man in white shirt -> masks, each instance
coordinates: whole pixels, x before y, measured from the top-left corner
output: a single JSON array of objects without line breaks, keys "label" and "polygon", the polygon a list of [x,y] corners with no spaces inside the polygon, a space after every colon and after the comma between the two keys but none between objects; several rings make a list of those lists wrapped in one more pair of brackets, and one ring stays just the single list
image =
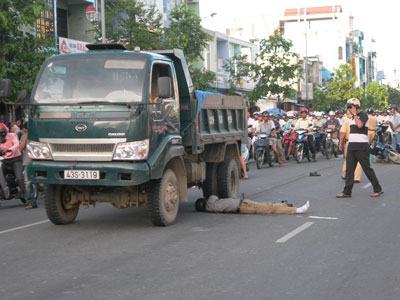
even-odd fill
[{"label": "man in white shirt", "polygon": [[[307,118],[308,116],[308,111],[305,107],[300,110],[301,116],[296,122],[295,125],[295,129],[303,129],[307,130],[312,131],[313,122]],[[307,135],[307,143],[308,148],[312,154],[312,158],[315,162],[316,158],[316,153],[315,149],[314,140],[312,134]],[[307,149],[306,152],[304,153],[307,153]]]},{"label": "man in white shirt", "polygon": [[392,147],[395,151],[399,151],[400,149],[400,114],[396,105],[392,104],[391,106],[391,110],[392,116],[389,120],[393,133],[393,140]]}]

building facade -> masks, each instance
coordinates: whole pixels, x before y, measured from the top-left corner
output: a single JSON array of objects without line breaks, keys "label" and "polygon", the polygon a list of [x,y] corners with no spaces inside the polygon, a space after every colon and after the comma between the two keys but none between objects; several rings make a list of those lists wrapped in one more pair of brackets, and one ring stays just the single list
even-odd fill
[{"label": "building facade", "polygon": [[[249,61],[254,63],[258,46],[252,43],[228,36],[228,35],[215,31],[203,29],[212,37],[203,53],[203,60],[202,64],[205,69],[216,73],[216,88],[221,89],[230,89],[229,74],[230,73],[225,70],[224,65],[233,57],[240,54],[247,55]],[[240,84],[239,89],[247,90],[251,90],[255,87],[253,82],[245,79]]]}]

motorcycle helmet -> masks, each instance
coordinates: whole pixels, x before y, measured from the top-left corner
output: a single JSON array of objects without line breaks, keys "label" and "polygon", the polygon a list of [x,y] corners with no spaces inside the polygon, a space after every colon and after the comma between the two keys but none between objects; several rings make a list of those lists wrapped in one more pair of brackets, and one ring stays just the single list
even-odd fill
[{"label": "motorcycle helmet", "polygon": [[270,115],[268,111],[263,111],[262,114],[263,118],[265,116],[269,116]]},{"label": "motorcycle helmet", "polygon": [[6,139],[7,133],[8,135],[8,130],[7,126],[4,123],[0,123],[0,140],[3,144]]},{"label": "motorcycle helmet", "polygon": [[356,98],[350,98],[349,101],[348,99],[346,103],[347,107],[348,108],[352,108],[350,107],[355,106],[359,108],[360,106],[360,100]]},{"label": "motorcycle helmet", "polygon": [[374,112],[373,108],[369,108],[365,111],[369,114],[373,114]]},{"label": "motorcycle helmet", "polygon": [[337,114],[333,111],[329,111],[328,115],[330,116],[334,116]]},{"label": "motorcycle helmet", "polygon": [[300,110],[300,113],[304,113],[302,112],[308,113],[308,109],[304,107],[303,106]]}]

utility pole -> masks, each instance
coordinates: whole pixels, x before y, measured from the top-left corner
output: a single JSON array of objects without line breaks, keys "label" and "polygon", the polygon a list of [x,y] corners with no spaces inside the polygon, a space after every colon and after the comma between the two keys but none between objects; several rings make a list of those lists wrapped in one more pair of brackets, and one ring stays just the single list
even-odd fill
[{"label": "utility pole", "polygon": [[102,39],[102,43],[105,44],[106,42],[106,37],[105,20],[105,0],[100,0],[101,2],[101,23]]},{"label": "utility pole", "polygon": [[308,37],[307,18],[307,8],[304,8],[304,15],[305,33],[305,56],[304,61],[305,65],[304,69],[305,73],[305,88],[306,94],[305,99],[308,104],[308,101],[308,60]]},{"label": "utility pole", "polygon": [[58,51],[59,46],[58,43],[58,30],[57,13],[57,4],[58,6],[57,0],[54,0],[53,3],[53,23],[54,33],[55,43],[55,47]]}]

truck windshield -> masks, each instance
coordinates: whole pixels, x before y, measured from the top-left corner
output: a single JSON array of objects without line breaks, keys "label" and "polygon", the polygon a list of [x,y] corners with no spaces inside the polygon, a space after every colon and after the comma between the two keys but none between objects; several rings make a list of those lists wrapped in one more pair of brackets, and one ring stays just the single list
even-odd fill
[{"label": "truck windshield", "polygon": [[61,103],[65,104],[91,102],[89,103],[103,102],[101,103],[141,102],[143,98],[142,91],[143,93],[144,72],[146,61],[137,59],[95,57],[70,57],[49,61],[41,75],[34,96],[34,100],[38,103]]}]

